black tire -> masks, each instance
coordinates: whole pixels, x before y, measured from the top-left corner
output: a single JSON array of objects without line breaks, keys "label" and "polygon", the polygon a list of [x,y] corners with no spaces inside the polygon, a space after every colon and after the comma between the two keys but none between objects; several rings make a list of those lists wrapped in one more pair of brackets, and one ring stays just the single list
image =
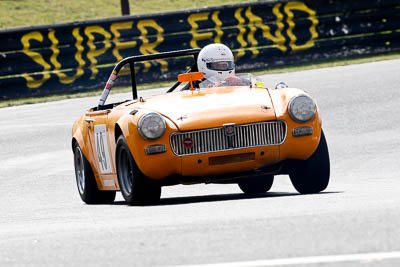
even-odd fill
[{"label": "black tire", "polygon": [[153,182],[140,171],[133,158],[125,138],[121,135],[117,140],[116,151],[116,162],[118,179],[121,192],[124,198],[129,205],[143,205],[156,203],[160,200],[161,192],[161,187]]},{"label": "black tire", "polygon": [[247,194],[259,194],[268,192],[271,188],[273,184],[274,179],[274,175],[264,175],[256,178],[250,179],[247,181],[238,183],[238,185],[243,192]]},{"label": "black tire", "polygon": [[115,191],[102,191],[98,189],[94,175],[94,174],[90,165],[78,144],[76,144],[74,148],[74,161],[76,180],[78,191],[82,200],[88,204],[111,204],[114,202],[116,193]]},{"label": "black tire", "polygon": [[321,129],[321,135],[320,142],[316,150],[311,157],[306,160],[293,160],[290,165],[290,169],[289,174],[291,181],[293,185],[298,192],[302,194],[311,194],[320,192],[326,189],[329,183],[330,175],[330,165],[329,154],[326,140],[323,132]]}]

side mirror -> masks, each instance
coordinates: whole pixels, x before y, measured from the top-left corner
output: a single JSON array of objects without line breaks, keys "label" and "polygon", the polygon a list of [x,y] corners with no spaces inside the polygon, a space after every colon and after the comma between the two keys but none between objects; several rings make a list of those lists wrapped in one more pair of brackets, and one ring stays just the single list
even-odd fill
[{"label": "side mirror", "polygon": [[181,82],[190,82],[191,90],[194,90],[193,83],[193,81],[202,80],[204,76],[202,72],[190,72],[192,73],[179,74],[178,77],[178,81]]}]

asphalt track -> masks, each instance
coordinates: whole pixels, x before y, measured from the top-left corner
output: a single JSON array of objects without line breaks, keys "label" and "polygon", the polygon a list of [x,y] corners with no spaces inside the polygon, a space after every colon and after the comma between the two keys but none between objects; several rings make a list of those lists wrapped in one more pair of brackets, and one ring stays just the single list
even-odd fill
[{"label": "asphalt track", "polygon": [[[277,176],[270,193],[247,198],[236,185],[202,185],[163,187],[162,199],[159,205],[143,207],[127,207],[119,193],[115,205],[86,205],[81,202],[76,189],[70,140],[72,122],[85,110],[97,104],[97,97],[75,99],[0,109],[0,266],[83,266],[119,265],[136,266],[169,266],[173,265],[232,266],[400,266],[400,86],[400,59],[380,62],[264,76],[269,87],[282,80],[291,86],[305,89],[317,99],[323,116],[323,124],[331,156],[331,182],[325,193],[299,196],[291,185],[287,176]],[[115,99],[129,98],[129,95],[114,95]],[[158,91],[148,91],[141,94],[151,94]]]}]

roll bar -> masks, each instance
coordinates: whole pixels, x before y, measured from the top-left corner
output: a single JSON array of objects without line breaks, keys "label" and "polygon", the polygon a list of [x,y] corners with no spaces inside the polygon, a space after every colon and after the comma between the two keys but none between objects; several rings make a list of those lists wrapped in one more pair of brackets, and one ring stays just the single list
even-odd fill
[{"label": "roll bar", "polygon": [[177,57],[190,56],[190,55],[194,57],[195,65],[196,65],[198,55],[201,49],[187,49],[185,50],[179,50],[175,51],[152,54],[133,56],[122,59],[114,68],[106,84],[98,104],[98,110],[101,110],[104,105],[107,98],[120,71],[126,64],[130,64],[130,69],[133,99],[138,99],[137,91],[135,71],[134,63],[139,62],[161,59]]}]

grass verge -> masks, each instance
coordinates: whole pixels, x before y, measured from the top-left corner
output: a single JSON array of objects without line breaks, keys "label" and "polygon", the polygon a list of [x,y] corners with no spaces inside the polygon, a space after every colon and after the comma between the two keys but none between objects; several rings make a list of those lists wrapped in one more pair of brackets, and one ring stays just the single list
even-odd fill
[{"label": "grass verge", "polygon": [[[36,25],[41,24],[51,24],[65,22],[88,20],[121,16],[121,1],[117,0],[93,0],[89,1],[77,0],[70,1],[58,0],[0,0],[0,29],[7,29],[15,27]],[[133,15],[162,12],[176,10],[206,7],[207,6],[215,6],[227,4],[232,4],[244,2],[253,2],[256,0],[145,0],[129,0],[130,8],[130,14]]]},{"label": "grass verge", "polygon": [[[262,75],[266,74],[290,72],[320,68],[325,68],[329,67],[342,66],[354,64],[359,64],[377,61],[396,59],[400,59],[400,52],[387,53],[389,54],[368,56],[364,56],[345,59],[341,59],[325,61],[314,63],[304,63],[281,67],[274,67],[266,69],[258,70],[250,72],[255,75]],[[19,105],[39,103],[67,99],[94,96],[98,96],[102,93],[102,89],[99,89],[85,92],[71,93],[50,96],[22,98],[19,99],[5,100],[0,101],[0,108]],[[166,81],[164,82],[160,82],[141,84],[137,85],[139,90],[144,90],[153,88],[166,87],[170,86],[173,83],[170,81]],[[131,92],[131,87],[129,86],[114,87],[112,91],[113,94],[118,93]]]}]

